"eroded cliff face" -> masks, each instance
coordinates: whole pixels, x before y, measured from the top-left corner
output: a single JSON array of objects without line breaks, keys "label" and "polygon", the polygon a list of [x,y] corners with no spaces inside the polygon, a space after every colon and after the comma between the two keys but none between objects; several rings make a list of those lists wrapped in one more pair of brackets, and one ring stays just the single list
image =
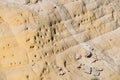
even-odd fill
[{"label": "eroded cliff face", "polygon": [[120,80],[120,27],[119,29],[120,23],[120,0],[1,0],[0,3],[0,80],[95,80]]}]

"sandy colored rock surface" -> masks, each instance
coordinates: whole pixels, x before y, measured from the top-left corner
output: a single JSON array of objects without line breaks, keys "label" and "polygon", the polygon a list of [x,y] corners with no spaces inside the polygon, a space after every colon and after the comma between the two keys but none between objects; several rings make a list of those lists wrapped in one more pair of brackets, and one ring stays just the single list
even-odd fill
[{"label": "sandy colored rock surface", "polygon": [[91,80],[95,79],[100,80],[120,80],[120,27],[119,29],[120,23],[120,0],[0,0],[0,80]]}]

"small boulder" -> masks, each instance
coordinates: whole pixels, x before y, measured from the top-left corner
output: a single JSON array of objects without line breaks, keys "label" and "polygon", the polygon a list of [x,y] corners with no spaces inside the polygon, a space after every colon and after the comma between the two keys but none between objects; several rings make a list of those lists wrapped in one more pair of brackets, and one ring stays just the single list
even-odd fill
[{"label": "small boulder", "polygon": [[89,66],[85,66],[85,73],[91,74],[92,70],[93,69]]},{"label": "small boulder", "polygon": [[92,70],[92,74],[95,76],[99,76],[100,75],[100,71],[96,68],[93,68]]},{"label": "small boulder", "polygon": [[83,57],[79,54],[80,53],[76,54],[76,60],[79,60]]}]

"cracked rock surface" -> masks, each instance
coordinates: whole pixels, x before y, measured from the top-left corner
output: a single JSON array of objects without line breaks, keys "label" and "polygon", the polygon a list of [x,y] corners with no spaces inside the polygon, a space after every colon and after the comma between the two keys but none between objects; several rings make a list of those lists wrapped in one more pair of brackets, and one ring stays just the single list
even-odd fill
[{"label": "cracked rock surface", "polygon": [[120,80],[120,27],[120,0],[0,0],[0,80],[92,80],[97,78],[99,80]]}]

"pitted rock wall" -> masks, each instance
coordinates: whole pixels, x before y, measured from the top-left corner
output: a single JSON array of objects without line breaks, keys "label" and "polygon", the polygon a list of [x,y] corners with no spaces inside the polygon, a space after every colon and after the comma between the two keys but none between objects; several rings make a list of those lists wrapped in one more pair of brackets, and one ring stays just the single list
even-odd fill
[{"label": "pitted rock wall", "polygon": [[119,7],[120,9],[120,0],[62,0],[1,0],[0,3],[0,80],[91,80],[95,78],[102,80],[120,80],[120,60],[119,45],[120,39],[119,41],[120,30],[119,25],[120,27],[120,18],[119,14],[120,12]]}]

